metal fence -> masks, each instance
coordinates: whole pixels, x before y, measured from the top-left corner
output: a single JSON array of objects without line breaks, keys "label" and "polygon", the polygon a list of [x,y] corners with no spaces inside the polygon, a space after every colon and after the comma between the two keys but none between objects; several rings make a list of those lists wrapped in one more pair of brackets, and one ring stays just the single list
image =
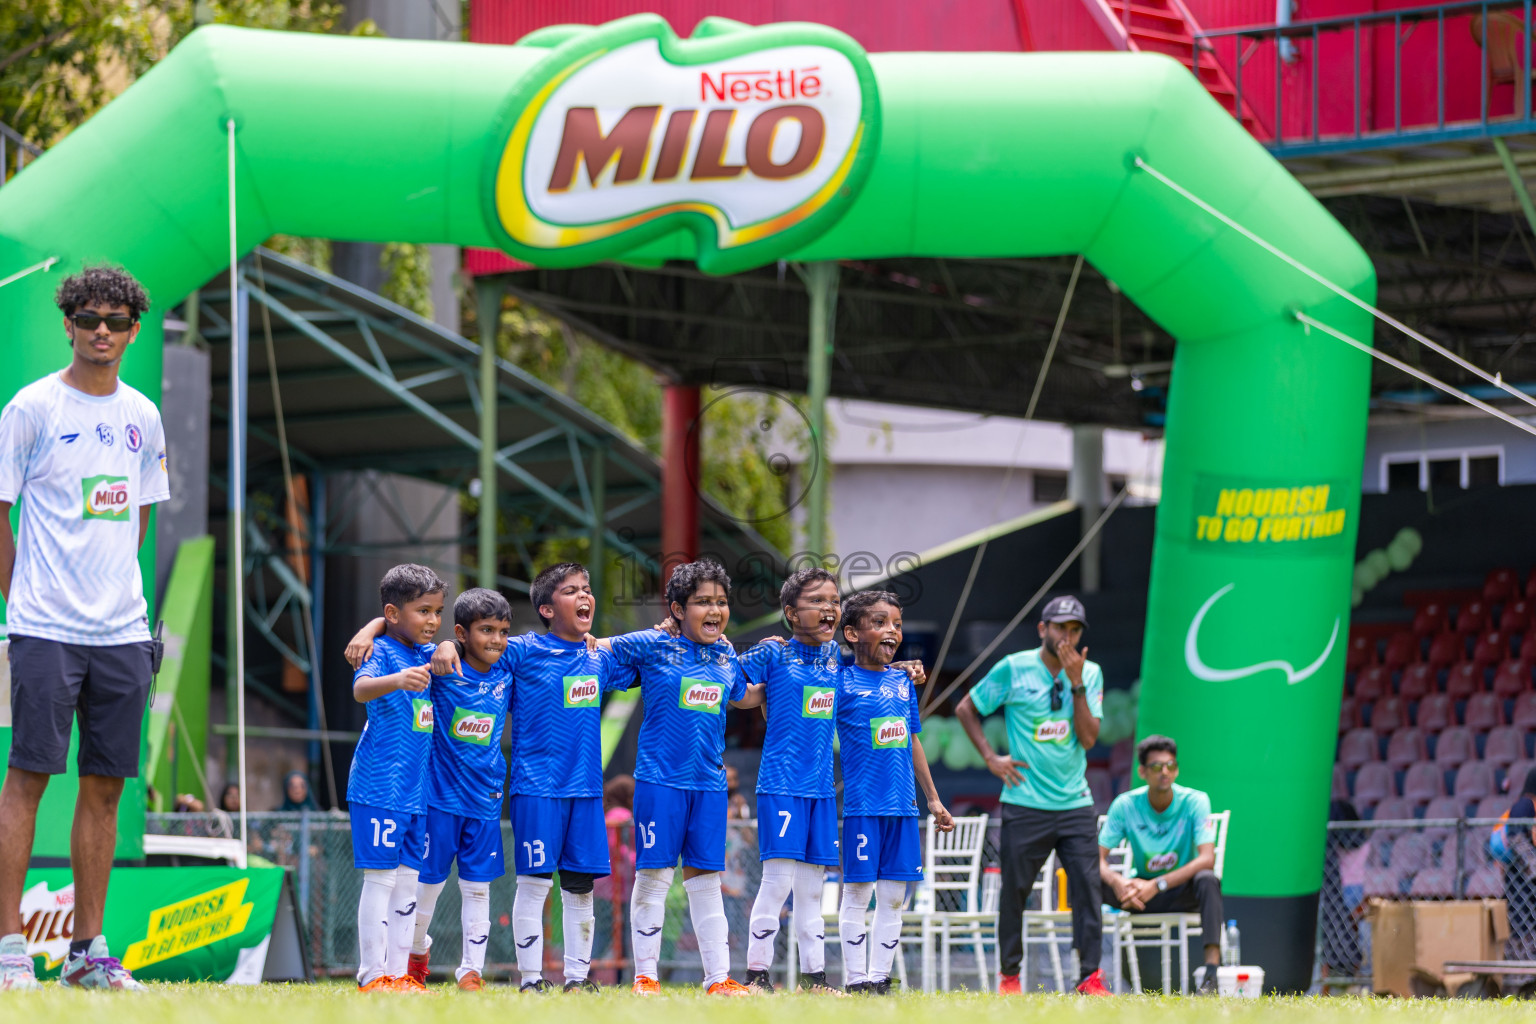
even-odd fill
[{"label": "metal fence", "polygon": [[1533,821],[1511,819],[1505,832],[1511,862],[1501,864],[1489,852],[1489,839],[1500,819],[1450,818],[1329,823],[1323,886],[1320,894],[1317,961],[1324,988],[1372,985],[1372,937],[1368,912],[1372,901],[1436,901],[1491,898],[1505,900],[1510,929],[1503,958],[1522,961],[1536,958],[1536,846],[1531,842]]},{"label": "metal fence", "polygon": [[[249,813],[248,852],[291,871],[311,963],[317,975],[346,976],[356,972],[358,948],[356,922],[363,872],[353,867],[350,821],[343,812]],[[596,883],[593,980],[612,984],[631,978],[628,915],[635,849],[631,825],[610,828],[610,848],[615,874]],[[744,972],[749,915],[761,878],[755,821],[730,821],[727,833],[726,867],[722,875],[733,974]],[[696,943],[679,870],[668,898],[660,966],[663,981],[697,981],[701,977]],[[491,926],[487,954],[487,977],[515,976],[515,951],[510,918],[516,882],[510,873],[491,884]],[[444,888],[431,924],[433,970],[449,977],[459,962],[461,944],[459,892],[455,873]],[[227,814],[149,814],[146,831],[156,834],[234,837],[234,829]],[[563,963],[560,891],[555,888],[546,910],[545,973],[558,979]],[[776,976],[783,978],[789,925],[786,907],[774,962]],[[998,826],[994,820],[989,828],[983,859],[984,867],[996,867]],[[828,978],[841,979],[841,953],[837,941],[827,942]],[[960,910],[958,893],[937,892],[935,910]],[[916,951],[907,951],[906,969],[915,986],[920,970]],[[975,964],[972,953],[957,953],[957,978],[966,979],[964,964]],[[510,826],[503,822],[503,848],[514,849]],[[834,868],[828,880],[838,879]]]}]

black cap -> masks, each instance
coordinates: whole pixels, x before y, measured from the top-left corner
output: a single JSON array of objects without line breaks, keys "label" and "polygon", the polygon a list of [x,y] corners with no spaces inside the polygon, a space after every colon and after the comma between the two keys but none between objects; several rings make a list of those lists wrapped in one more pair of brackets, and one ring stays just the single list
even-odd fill
[{"label": "black cap", "polygon": [[1088,624],[1083,604],[1076,597],[1069,595],[1063,595],[1053,599],[1047,603],[1042,613],[1041,620],[1045,622],[1060,623],[1075,621],[1079,622],[1086,628]]}]

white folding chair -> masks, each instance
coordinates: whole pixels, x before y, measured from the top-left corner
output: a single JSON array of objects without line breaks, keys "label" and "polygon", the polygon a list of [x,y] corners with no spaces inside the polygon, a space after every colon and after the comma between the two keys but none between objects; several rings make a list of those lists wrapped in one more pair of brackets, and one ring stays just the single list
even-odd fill
[{"label": "white folding chair", "polygon": [[[1137,949],[1154,948],[1160,950],[1162,989],[1166,994],[1171,989],[1172,954],[1177,951],[1179,959],[1179,991],[1187,995],[1190,975],[1188,947],[1190,938],[1203,937],[1199,914],[1187,912],[1152,913],[1132,913],[1109,907],[1106,919],[1113,919],[1112,931],[1117,991],[1119,986],[1122,955],[1130,971],[1133,992],[1141,993],[1142,986]],[[1210,814],[1216,829],[1214,848],[1215,860],[1214,871],[1219,879],[1223,874],[1225,849],[1231,811],[1222,811]],[[1112,859],[1112,866],[1126,877],[1135,877],[1128,847],[1123,843],[1111,852],[1111,858],[1121,855],[1118,863]],[[1223,944],[1224,936],[1217,936],[1217,944]]]},{"label": "white folding chair", "polygon": [[1020,972],[1021,986],[1029,992],[1028,977],[1031,947],[1041,945],[1047,946],[1057,991],[1066,991],[1060,945],[1064,941],[1071,944],[1071,910],[1058,898],[1057,859],[1053,850],[1032,885],[1032,893],[1039,893],[1039,909],[1025,909],[1023,916],[1023,956]]},{"label": "white folding chair", "polygon": [[995,980],[987,958],[987,930],[992,932],[991,944],[995,946],[996,902],[985,908],[981,895],[981,861],[989,816],[983,815],[955,818],[953,832],[939,833],[932,817],[928,818],[925,845],[925,887],[933,892],[934,906],[931,920],[939,944],[940,974],[939,985],[945,992],[951,988],[952,953],[955,946],[970,946],[975,958],[975,969],[978,985],[985,992],[995,987]]}]

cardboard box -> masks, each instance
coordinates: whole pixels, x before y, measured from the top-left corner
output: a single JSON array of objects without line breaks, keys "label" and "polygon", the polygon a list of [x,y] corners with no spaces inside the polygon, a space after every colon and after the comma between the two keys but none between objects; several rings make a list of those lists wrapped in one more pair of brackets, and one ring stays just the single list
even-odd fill
[{"label": "cardboard box", "polygon": [[1425,982],[1457,988],[1464,978],[1444,975],[1444,963],[1450,960],[1501,960],[1504,941],[1509,935],[1505,901],[1492,899],[1452,901],[1389,901],[1373,898],[1366,914],[1372,930],[1372,971],[1374,992],[1407,998],[1425,991]]}]

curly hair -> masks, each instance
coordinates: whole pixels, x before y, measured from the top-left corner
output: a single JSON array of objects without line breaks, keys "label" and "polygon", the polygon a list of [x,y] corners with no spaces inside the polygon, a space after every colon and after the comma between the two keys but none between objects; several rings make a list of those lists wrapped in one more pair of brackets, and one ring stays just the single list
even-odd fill
[{"label": "curly hair", "polygon": [[530,585],[530,600],[537,615],[546,628],[551,627],[552,619],[546,618],[539,609],[544,605],[552,605],[554,594],[569,576],[578,574],[590,580],[590,572],[584,565],[574,562],[564,562],[546,568],[537,575]]},{"label": "curly hair", "polygon": [[841,629],[851,628],[862,629],[865,615],[874,605],[881,603],[888,604],[898,612],[902,611],[902,605],[897,595],[888,591],[874,590],[866,590],[853,595],[842,606],[842,618],[840,624]]},{"label": "curly hair", "polygon": [[150,308],[149,297],[141,285],[121,267],[108,264],[99,264],[86,267],[81,271],[63,279],[55,295],[55,301],[60,310],[67,316],[92,303],[114,306],[119,305],[127,306],[136,321]]},{"label": "curly hair", "polygon": [[701,560],[678,565],[674,568],[665,587],[665,597],[669,609],[672,604],[686,605],[689,598],[694,595],[703,583],[712,582],[719,584],[729,599],[731,587],[731,580],[723,566],[712,560]]}]

